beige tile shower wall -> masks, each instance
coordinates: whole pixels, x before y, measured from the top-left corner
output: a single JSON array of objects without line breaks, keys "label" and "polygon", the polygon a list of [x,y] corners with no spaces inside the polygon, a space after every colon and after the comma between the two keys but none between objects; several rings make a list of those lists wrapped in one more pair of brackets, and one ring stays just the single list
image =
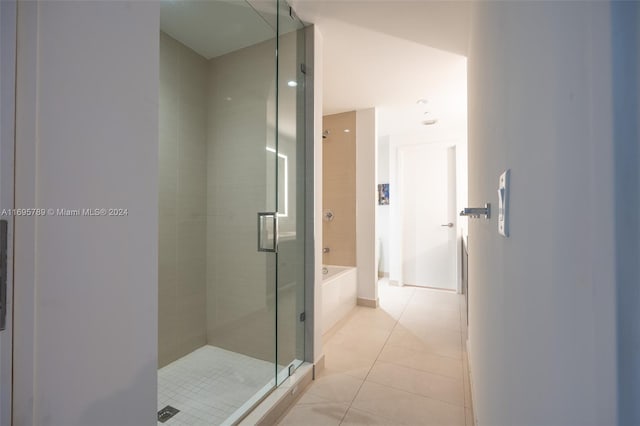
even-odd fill
[{"label": "beige tile shower wall", "polygon": [[160,33],[160,135],[159,158],[159,231],[158,358],[159,368],[183,356],[206,343],[206,187],[207,77],[208,63],[204,58],[164,33]]},{"label": "beige tile shower wall", "polygon": [[323,248],[330,248],[328,253],[323,254],[323,264],[350,266],[356,266],[356,112],[352,112],[323,116],[323,131],[329,131],[328,137],[323,140],[323,211],[330,210],[334,213],[334,219],[329,222],[323,220]]},{"label": "beige tile shower wall", "polygon": [[207,343],[229,350],[272,362],[275,358],[275,254],[257,251],[257,212],[275,210],[275,196],[268,196],[269,175],[273,176],[275,159],[266,147],[275,147],[275,39],[249,47],[212,59],[209,66],[209,111],[207,159],[208,163],[207,198]]}]

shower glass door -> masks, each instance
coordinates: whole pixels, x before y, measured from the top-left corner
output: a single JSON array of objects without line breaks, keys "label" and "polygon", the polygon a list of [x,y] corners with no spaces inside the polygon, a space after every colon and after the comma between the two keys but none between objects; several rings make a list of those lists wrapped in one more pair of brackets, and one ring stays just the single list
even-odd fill
[{"label": "shower glass door", "polygon": [[232,1],[216,1],[241,13],[218,17],[216,22],[209,22],[208,28],[218,29],[225,24],[230,31],[210,42],[219,43],[237,42],[230,51],[213,59],[208,92],[211,117],[208,130],[211,143],[208,150],[207,201],[207,305],[208,341],[210,345],[225,350],[233,362],[229,378],[218,387],[219,395],[232,396],[243,402],[224,422],[236,421],[275,387],[276,349],[276,322],[277,199],[276,189],[278,160],[273,152],[276,148],[277,99],[276,94],[276,28],[270,25],[246,2]]},{"label": "shower glass door", "polygon": [[278,229],[275,284],[276,308],[276,385],[282,383],[304,361],[304,348],[305,316],[304,308],[305,250],[305,102],[305,37],[304,26],[286,1],[266,2],[250,0],[250,3],[269,25],[276,28],[276,100],[277,107],[274,125],[275,142],[267,148],[277,160],[273,183],[268,184],[269,188],[273,187],[275,192]]},{"label": "shower glass door", "polygon": [[304,185],[305,179],[304,120],[304,35],[302,25],[284,1],[201,0],[185,1],[161,0],[160,65],[159,227],[158,350],[158,421],[167,424],[234,424],[287,377],[304,360]]},{"label": "shower glass door", "polygon": [[[246,1],[161,1],[160,66],[159,229],[159,323],[158,420],[169,424],[230,424],[236,421],[276,386],[276,277],[277,271],[276,230],[278,166],[282,161],[277,154],[277,26],[269,23]],[[256,246],[262,237],[262,249]]]},{"label": "shower glass door", "polygon": [[304,327],[305,315],[304,311],[305,245],[305,190],[305,116],[304,112],[305,74],[304,65],[305,44],[303,24],[285,1],[278,1],[277,26],[278,33],[277,48],[277,88],[278,98],[277,145],[278,157],[285,160],[279,163],[278,179],[283,181],[283,191],[279,185],[277,192],[278,207],[281,233],[277,261],[277,384],[281,383],[301,364],[304,357]]}]

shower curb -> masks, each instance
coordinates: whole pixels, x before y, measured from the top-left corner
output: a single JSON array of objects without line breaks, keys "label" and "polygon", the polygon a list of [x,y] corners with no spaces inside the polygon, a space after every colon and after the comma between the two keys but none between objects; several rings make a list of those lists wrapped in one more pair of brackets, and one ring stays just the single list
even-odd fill
[{"label": "shower curb", "polygon": [[314,365],[310,363],[303,363],[290,377],[263,400],[260,404],[238,423],[239,426],[268,426],[275,425],[278,421],[297,400],[303,393],[304,389],[313,381],[313,375]]}]

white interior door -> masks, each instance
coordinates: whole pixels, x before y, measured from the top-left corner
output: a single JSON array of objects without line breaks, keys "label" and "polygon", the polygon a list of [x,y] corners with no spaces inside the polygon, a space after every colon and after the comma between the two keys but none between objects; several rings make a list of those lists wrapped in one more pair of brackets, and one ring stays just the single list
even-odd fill
[{"label": "white interior door", "polygon": [[12,272],[12,266],[13,216],[10,211],[13,207],[14,144],[15,120],[15,82],[16,48],[16,2],[12,0],[1,0],[0,6],[0,169],[0,235],[0,261],[0,425],[11,425],[12,391]]},{"label": "white interior door", "polygon": [[453,290],[457,289],[456,276],[456,243],[457,227],[456,214],[455,147],[436,145],[418,145],[400,148],[400,160],[402,211],[402,259],[403,281],[406,284]]}]

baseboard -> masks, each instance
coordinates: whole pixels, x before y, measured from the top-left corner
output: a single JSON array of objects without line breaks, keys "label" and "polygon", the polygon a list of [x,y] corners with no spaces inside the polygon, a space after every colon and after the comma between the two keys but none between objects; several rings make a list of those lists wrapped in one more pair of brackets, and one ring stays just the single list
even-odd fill
[{"label": "baseboard", "polygon": [[325,356],[323,353],[318,360],[317,360],[313,366],[313,374],[312,379],[315,380],[318,376],[325,368]]},{"label": "baseboard", "polygon": [[360,306],[372,308],[377,308],[379,305],[379,299],[371,300],[373,299],[362,298],[358,297],[357,300],[357,305]]},{"label": "baseboard", "polygon": [[477,406],[475,396],[476,395],[474,383],[473,378],[471,362],[471,352],[470,348],[469,339],[467,338],[465,345],[466,345],[467,359],[467,364],[469,376],[469,381],[471,397],[471,400],[473,408],[473,422],[474,426],[478,426],[476,411]]}]

